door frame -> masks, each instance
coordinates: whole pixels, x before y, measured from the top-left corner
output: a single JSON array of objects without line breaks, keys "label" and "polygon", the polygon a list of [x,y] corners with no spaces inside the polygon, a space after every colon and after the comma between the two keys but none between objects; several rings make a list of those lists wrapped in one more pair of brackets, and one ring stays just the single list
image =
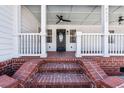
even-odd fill
[{"label": "door frame", "polygon": [[58,29],[60,28],[56,29],[56,50],[58,53],[57,48],[57,43],[58,45],[57,40],[57,34],[58,30],[64,30],[65,32],[65,37],[64,35],[65,41],[65,51],[62,52],[66,52],[66,33],[67,35],[66,30],[67,29],[63,28]]}]

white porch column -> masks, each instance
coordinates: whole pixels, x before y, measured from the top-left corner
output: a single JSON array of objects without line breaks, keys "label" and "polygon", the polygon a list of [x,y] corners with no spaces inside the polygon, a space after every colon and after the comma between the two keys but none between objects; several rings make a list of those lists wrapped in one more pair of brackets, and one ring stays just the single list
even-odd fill
[{"label": "white porch column", "polygon": [[14,57],[19,57],[19,43],[18,34],[20,31],[20,10],[21,6],[20,5],[16,5],[15,7],[14,5],[15,10],[14,21],[14,26],[13,24],[14,28],[13,26],[14,30],[14,46],[15,50],[14,48],[15,53],[14,51]]},{"label": "white porch column", "polygon": [[81,38],[82,32],[78,32],[77,30],[76,35],[77,36],[76,43],[76,52],[75,56],[77,57],[81,57]]},{"label": "white porch column", "polygon": [[41,57],[47,57],[46,44],[46,5],[41,5],[41,32],[42,36],[41,41],[42,45],[41,43],[42,46],[40,47],[42,48],[41,50],[42,54]]},{"label": "white porch column", "polygon": [[103,42],[104,58],[105,57],[109,57],[108,48],[108,36],[109,32],[107,31],[109,31],[108,27],[109,19],[108,21],[109,13],[109,6],[108,5],[104,5],[103,7],[102,5],[102,18],[101,16],[102,20],[102,31],[104,35]]}]

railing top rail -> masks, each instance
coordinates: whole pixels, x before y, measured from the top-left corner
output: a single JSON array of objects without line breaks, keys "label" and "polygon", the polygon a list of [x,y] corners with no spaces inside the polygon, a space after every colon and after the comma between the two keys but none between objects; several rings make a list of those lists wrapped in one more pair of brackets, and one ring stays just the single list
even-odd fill
[{"label": "railing top rail", "polygon": [[105,35],[102,33],[82,33],[82,35]]},{"label": "railing top rail", "polygon": [[123,33],[115,33],[113,34],[107,34],[110,35],[124,35]]},{"label": "railing top rail", "polygon": [[44,35],[46,34],[38,33],[18,33],[18,35]]},{"label": "railing top rail", "polygon": [[[18,33],[18,35],[44,35],[46,34],[38,33]],[[80,35],[105,35],[102,33],[83,33]],[[106,35],[124,35],[123,33],[112,33],[114,34],[110,33]],[[66,36],[70,36],[72,35],[68,35]]]},{"label": "railing top rail", "polygon": [[[104,33],[83,33],[80,35],[104,35]],[[123,33],[108,33],[110,34],[106,34],[109,35],[124,35]]]}]

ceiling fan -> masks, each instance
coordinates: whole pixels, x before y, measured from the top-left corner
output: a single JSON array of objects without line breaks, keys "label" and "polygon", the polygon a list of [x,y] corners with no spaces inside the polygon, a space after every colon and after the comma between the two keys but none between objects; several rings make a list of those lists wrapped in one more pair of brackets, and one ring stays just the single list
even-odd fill
[{"label": "ceiling fan", "polygon": [[119,16],[118,20],[119,26],[123,20],[124,22],[124,20],[123,16]]},{"label": "ceiling fan", "polygon": [[58,16],[60,15],[56,15],[59,20],[55,23],[57,24],[61,22],[61,21],[66,22],[71,22],[71,20],[69,20],[63,19],[63,16],[62,15]]},{"label": "ceiling fan", "polygon": [[124,20],[123,16],[119,16],[117,20],[109,22],[112,23],[117,23],[117,21],[120,26],[122,24],[122,20],[123,22]]}]

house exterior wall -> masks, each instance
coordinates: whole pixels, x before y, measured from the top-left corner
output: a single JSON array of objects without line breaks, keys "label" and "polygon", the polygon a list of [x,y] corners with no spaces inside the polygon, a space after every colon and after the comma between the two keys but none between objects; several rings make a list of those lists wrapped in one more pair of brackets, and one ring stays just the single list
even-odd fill
[{"label": "house exterior wall", "polygon": [[24,6],[22,6],[21,11],[21,32],[24,33],[37,33],[38,31],[39,26],[40,28],[40,23],[38,21],[30,11],[29,9],[28,9]]},{"label": "house exterior wall", "polygon": [[17,31],[16,27],[17,23],[16,25],[17,21],[16,23],[17,19],[16,21],[17,16],[16,13],[17,13],[16,11],[17,7],[16,6],[6,5],[2,6],[1,4],[0,9],[0,60],[6,60],[13,57],[14,56],[16,52],[15,47],[16,49],[15,42],[15,38],[16,38],[15,34]]}]

